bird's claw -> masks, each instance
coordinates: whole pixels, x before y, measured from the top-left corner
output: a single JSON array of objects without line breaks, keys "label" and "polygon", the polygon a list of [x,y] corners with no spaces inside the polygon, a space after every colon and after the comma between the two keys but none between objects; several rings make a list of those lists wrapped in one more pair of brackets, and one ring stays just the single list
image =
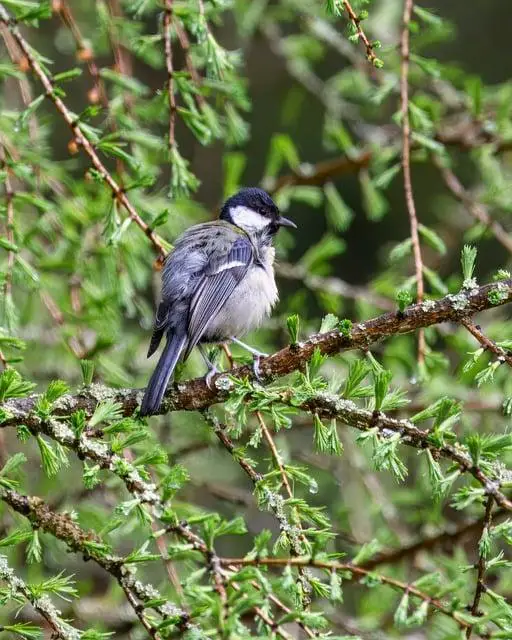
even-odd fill
[{"label": "bird's claw", "polygon": [[205,377],[205,381],[207,386],[210,390],[214,390],[212,383],[214,377],[219,373],[220,373],[218,369],[214,366],[211,366],[208,371]]},{"label": "bird's claw", "polygon": [[254,353],[253,356],[253,361],[252,368],[255,379],[259,382],[263,381],[262,380],[262,377],[260,373],[260,362],[261,358],[269,357],[264,353]]}]

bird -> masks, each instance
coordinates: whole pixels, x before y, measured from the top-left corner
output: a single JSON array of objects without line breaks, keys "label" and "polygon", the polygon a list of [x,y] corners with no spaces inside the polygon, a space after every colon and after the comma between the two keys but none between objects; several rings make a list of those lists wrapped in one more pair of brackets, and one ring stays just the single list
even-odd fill
[{"label": "bird", "polygon": [[156,313],[147,358],[151,357],[158,348],[165,334],[166,343],[145,391],[139,412],[142,417],[158,413],[166,390],[178,362],[188,358],[193,348],[197,346],[207,367],[206,382],[210,388],[213,377],[218,371],[205,352],[204,344],[236,343],[253,355],[253,368],[257,378],[259,361],[264,354],[242,342],[239,338],[260,325],[278,301],[278,292],[275,280],[273,239],[281,227],[297,228],[293,221],[282,216],[277,206],[268,193],[257,187],[245,187],[227,199],[221,208],[219,219],[190,227],[176,241],[173,249],[166,257],[162,271],[162,295]]}]

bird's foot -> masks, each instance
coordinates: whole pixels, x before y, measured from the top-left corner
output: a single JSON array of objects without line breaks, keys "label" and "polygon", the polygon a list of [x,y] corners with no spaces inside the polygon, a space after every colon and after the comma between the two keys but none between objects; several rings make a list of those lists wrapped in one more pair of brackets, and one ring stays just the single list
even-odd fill
[{"label": "bird's foot", "polygon": [[257,352],[253,354],[253,361],[252,368],[254,376],[258,382],[262,382],[262,378],[260,370],[260,364],[261,358],[265,358],[269,355],[261,352]]},{"label": "bird's foot", "polygon": [[213,378],[220,372],[215,365],[212,364],[208,369],[208,371],[206,375],[205,376],[205,381],[207,386],[210,390],[214,390],[213,383]]}]

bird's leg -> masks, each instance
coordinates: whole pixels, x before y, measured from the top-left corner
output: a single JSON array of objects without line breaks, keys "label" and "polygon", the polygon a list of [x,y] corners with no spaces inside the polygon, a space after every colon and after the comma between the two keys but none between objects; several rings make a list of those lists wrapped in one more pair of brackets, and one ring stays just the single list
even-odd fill
[{"label": "bird's leg", "polygon": [[211,383],[213,378],[219,371],[213,362],[209,358],[206,353],[203,345],[199,344],[197,346],[200,353],[208,369],[207,373],[205,377],[205,381],[209,389],[212,389]]},{"label": "bird's leg", "polygon": [[253,372],[255,377],[258,381],[262,379],[261,378],[259,368],[260,359],[263,358],[268,357],[268,354],[259,351],[253,348],[234,337],[230,337],[231,341],[240,346],[252,354],[253,358]]}]

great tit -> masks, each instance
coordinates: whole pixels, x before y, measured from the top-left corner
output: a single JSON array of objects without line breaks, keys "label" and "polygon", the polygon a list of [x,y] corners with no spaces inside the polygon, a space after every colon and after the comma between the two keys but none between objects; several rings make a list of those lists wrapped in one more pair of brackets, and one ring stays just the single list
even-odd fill
[{"label": "great tit", "polygon": [[241,342],[238,338],[258,326],[270,313],[278,298],[273,266],[275,251],[271,242],[281,226],[297,228],[292,221],[280,215],[278,208],[269,195],[260,188],[243,188],[224,203],[218,220],[191,227],[178,238],[172,251],[166,258],[162,272],[162,298],[156,313],[153,333],[148,352],[148,358],[155,352],[165,334],[166,344],[146,389],[139,414],[145,416],[158,412],[169,381],[180,358],[185,360],[197,344],[208,369],[206,380],[209,387],[213,374],[218,373],[201,346],[205,343],[233,342],[248,350],[253,356],[256,376],[259,356],[265,355]]}]

